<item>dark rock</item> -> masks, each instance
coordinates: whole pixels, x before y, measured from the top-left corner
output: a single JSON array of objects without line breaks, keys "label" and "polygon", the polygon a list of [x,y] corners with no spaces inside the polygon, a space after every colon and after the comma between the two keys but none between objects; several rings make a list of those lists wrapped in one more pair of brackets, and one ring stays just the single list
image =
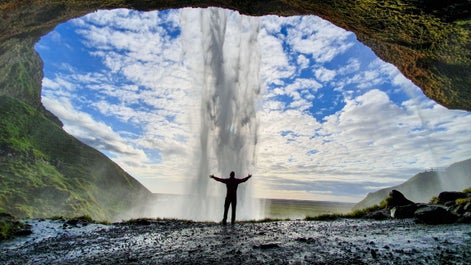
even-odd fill
[{"label": "dark rock", "polygon": [[397,190],[393,190],[389,193],[388,206],[390,208],[398,206],[403,206],[413,204],[415,203],[411,201],[406,198],[402,193]]},{"label": "dark rock", "polygon": [[454,203],[457,199],[466,198],[468,197],[467,193],[462,192],[450,191],[443,191],[445,192],[441,192],[438,196],[438,204],[444,204],[448,202],[452,202]]},{"label": "dark rock", "polygon": [[456,222],[458,218],[458,216],[452,213],[445,207],[438,205],[431,205],[418,209],[414,214],[416,219],[418,223],[433,224],[448,224]]},{"label": "dark rock", "polygon": [[408,204],[410,205],[399,206],[393,207],[390,211],[391,217],[394,218],[400,218],[398,219],[407,218],[413,218],[414,216],[415,211],[419,208],[418,207],[416,204]]},{"label": "dark rock", "polygon": [[390,216],[387,211],[388,210],[377,210],[379,211],[374,211],[369,213],[364,217],[368,219],[378,220],[382,220],[389,219],[390,217]]},{"label": "dark rock", "polygon": [[278,248],[280,247],[278,243],[264,243],[259,245],[253,246],[253,248],[266,249]]},{"label": "dark rock", "polygon": [[152,223],[147,219],[139,218],[141,219],[137,219],[129,221],[130,224],[137,225],[149,225]]},{"label": "dark rock", "polygon": [[460,205],[455,205],[450,208],[451,212],[455,214],[461,216],[459,215],[463,215],[466,212],[464,208],[465,208],[465,204],[458,204]]},{"label": "dark rock", "polygon": [[138,262],[138,258],[134,257],[128,257],[127,261],[130,262]]},{"label": "dark rock", "polygon": [[377,259],[377,254],[375,250],[373,249],[371,249],[370,252],[373,258],[373,259]]},{"label": "dark rock", "polygon": [[18,230],[20,231],[17,231],[13,234],[16,236],[25,236],[30,235],[34,232],[31,229],[31,227],[27,227],[29,228]]},{"label": "dark rock", "polygon": [[297,237],[296,241],[304,243],[309,243],[307,244],[314,243],[316,242],[316,239],[311,237],[307,238],[302,237],[298,238]]},{"label": "dark rock", "polygon": [[66,224],[73,226],[77,226],[78,222],[79,224],[79,219],[69,219],[71,220],[67,220]]},{"label": "dark rock", "polygon": [[438,203],[447,207],[451,207],[455,205],[455,201],[446,201],[448,202],[440,203]]},{"label": "dark rock", "polygon": [[91,222],[93,222],[90,218],[86,217],[80,217],[71,219],[65,221],[64,225],[65,227],[69,226],[73,227],[86,226]]},{"label": "dark rock", "polygon": [[459,218],[457,221],[459,223],[463,223],[470,224],[471,222],[471,212],[467,212],[465,213],[461,216]]}]

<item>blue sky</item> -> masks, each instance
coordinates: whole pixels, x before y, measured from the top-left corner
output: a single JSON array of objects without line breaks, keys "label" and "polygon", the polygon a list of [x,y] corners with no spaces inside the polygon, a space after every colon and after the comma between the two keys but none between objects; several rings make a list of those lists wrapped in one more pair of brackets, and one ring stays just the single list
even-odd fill
[{"label": "blue sky", "polygon": [[[274,16],[259,17],[260,25],[257,42],[261,57],[260,68],[260,85],[262,93],[257,101],[258,139],[253,183],[257,197],[357,202],[368,193],[384,187],[399,184],[415,174],[426,169],[442,167],[471,157],[471,137],[468,126],[471,122],[471,114],[462,111],[448,110],[425,97],[421,90],[404,77],[395,67],[377,58],[371,50],[357,41],[355,35],[317,17],[311,16],[282,18]],[[37,43],[36,49],[44,61],[44,74],[42,96],[42,103],[63,121],[64,129],[82,141],[96,148],[111,158],[153,192],[174,193],[184,192],[183,186],[193,172],[194,149],[198,140],[199,113],[201,101],[193,77],[202,74],[189,67],[198,55],[191,52],[191,47],[198,44],[201,32],[192,29],[191,20],[197,13],[206,11],[195,9],[170,10],[158,12],[140,12],[120,9],[111,11],[99,11],[60,25]],[[230,14],[228,29],[237,26],[238,13],[227,10]],[[226,176],[229,172],[214,172]]]}]

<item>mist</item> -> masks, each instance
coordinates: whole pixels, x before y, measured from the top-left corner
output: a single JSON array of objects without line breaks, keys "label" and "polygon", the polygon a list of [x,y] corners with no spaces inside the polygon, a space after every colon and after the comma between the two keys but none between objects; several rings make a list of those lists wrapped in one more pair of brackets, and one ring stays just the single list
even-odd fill
[{"label": "mist", "polygon": [[[193,89],[200,98],[200,113],[192,113],[192,119],[198,126],[199,141],[194,148],[193,164],[188,168],[197,170],[188,172],[189,180],[184,183],[186,196],[158,199],[152,214],[160,217],[171,217],[203,221],[216,221],[222,219],[225,192],[226,186],[210,179],[209,175],[213,174],[222,178],[228,178],[231,171],[236,171],[236,178],[242,178],[255,172],[258,122],[256,108],[260,93],[260,51],[258,43],[259,19],[243,16],[227,10],[212,8],[206,10],[198,9],[185,9],[181,11],[180,19],[183,51],[186,65],[193,74]],[[238,186],[237,219],[249,220],[264,218],[264,208],[261,201],[254,198],[254,178]],[[197,42],[191,42],[185,40],[195,40],[196,36]]]}]

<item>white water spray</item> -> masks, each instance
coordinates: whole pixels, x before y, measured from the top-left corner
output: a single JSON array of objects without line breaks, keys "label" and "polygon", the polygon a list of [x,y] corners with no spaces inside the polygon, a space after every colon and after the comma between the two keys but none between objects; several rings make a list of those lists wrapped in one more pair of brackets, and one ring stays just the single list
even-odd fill
[{"label": "white water spray", "polygon": [[[194,89],[201,92],[201,113],[194,113],[195,120],[199,116],[199,143],[195,150],[195,159],[197,172],[189,172],[195,178],[189,182],[188,192],[191,196],[191,202],[184,204],[182,217],[197,220],[221,220],[225,193],[225,185],[209,179],[210,173],[227,179],[230,171],[235,171],[238,178],[244,177],[253,171],[256,160],[257,129],[256,104],[260,90],[259,74],[260,64],[260,54],[257,40],[259,28],[259,19],[241,16],[237,13],[221,9],[212,8],[208,9],[182,9],[181,20],[183,47],[188,66],[194,74]],[[258,219],[263,217],[263,210],[259,202],[253,198],[254,178],[239,185],[237,211],[237,219]],[[192,44],[184,40],[193,40]]]}]

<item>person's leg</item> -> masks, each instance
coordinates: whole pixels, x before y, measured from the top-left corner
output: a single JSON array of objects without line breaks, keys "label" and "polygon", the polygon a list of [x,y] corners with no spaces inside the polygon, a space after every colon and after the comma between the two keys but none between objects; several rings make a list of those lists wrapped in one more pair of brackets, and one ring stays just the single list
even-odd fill
[{"label": "person's leg", "polygon": [[224,214],[222,223],[225,224],[227,223],[227,216],[230,203],[230,201],[227,197],[225,200],[224,209]]},{"label": "person's leg", "polygon": [[232,201],[232,211],[231,220],[231,224],[234,224],[236,219],[236,211],[237,201],[238,200],[234,199]]}]

